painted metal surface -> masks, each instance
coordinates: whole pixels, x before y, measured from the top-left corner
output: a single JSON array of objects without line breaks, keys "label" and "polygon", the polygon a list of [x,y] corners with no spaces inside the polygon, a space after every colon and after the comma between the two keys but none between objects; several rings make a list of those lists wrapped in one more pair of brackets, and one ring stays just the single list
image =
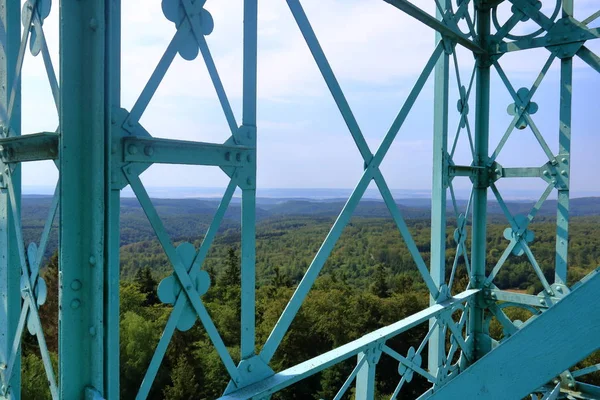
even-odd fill
[{"label": "painted metal surface", "polygon": [[[563,373],[600,344],[582,335],[597,331],[600,323],[593,313],[599,279],[595,274],[567,288],[573,61],[575,56],[600,73],[600,59],[585,43],[600,36],[600,28],[588,28],[600,12],[580,21],[574,17],[572,0],[559,1],[545,14],[531,0],[509,0],[512,15],[501,25],[498,19],[499,1],[477,0],[464,1],[438,0],[434,17],[407,0],[386,0],[392,12],[403,12],[431,28],[436,34],[432,53],[378,148],[371,151],[300,0],[287,0],[288,7],[360,154],[363,174],[265,343],[255,343],[257,136],[258,0],[244,0],[242,121],[238,124],[206,38],[215,26],[204,0],[163,0],[163,16],[176,25],[176,32],[131,110],[120,108],[121,0],[60,1],[60,79],[56,77],[42,25],[53,3],[49,0],[27,0],[22,9],[15,1],[0,0],[1,39],[0,62],[0,107],[2,126],[0,161],[0,361],[0,398],[20,399],[20,343],[25,327],[37,338],[53,399],[96,398],[119,399],[119,223],[120,191],[130,184],[173,267],[172,273],[159,284],[158,298],[173,308],[136,397],[146,399],[175,330],[186,330],[199,323],[204,327],[231,380],[222,399],[263,398],[351,357],[357,362],[334,398],[341,399],[353,386],[358,399],[373,399],[377,384],[377,366],[382,353],[398,361],[399,380],[392,398],[402,395],[402,388],[417,373],[433,385],[423,398],[469,398],[484,390],[514,399],[543,388],[545,398],[556,398],[564,388],[548,382],[561,373],[574,379],[599,370],[599,366]],[[284,371],[274,372],[269,364],[367,188],[374,181],[430,294],[430,307],[403,320]],[[425,264],[379,167],[427,82],[434,80],[433,178],[430,266]],[[225,143],[205,143],[153,138],[139,121],[176,56],[188,61],[201,58],[213,85],[231,136]],[[186,242],[175,247],[138,176],[152,164],[208,165],[222,169],[230,182],[199,249]],[[241,310],[240,363],[236,364],[201,299],[211,284],[202,266],[237,187],[241,190]],[[60,170],[60,181],[39,243],[23,244],[20,217],[20,162],[53,159]],[[32,56],[41,55],[60,120],[58,131],[20,136],[20,76],[27,49]],[[58,375],[54,372],[39,318],[45,299],[45,281],[38,275],[49,232],[60,204],[60,335]],[[554,189],[558,194],[555,281],[546,278],[531,247],[534,237],[528,227]],[[536,123],[535,93],[554,63],[560,63],[559,150],[555,155]],[[509,256],[524,257],[545,289],[538,296],[501,291],[493,283]],[[512,215],[496,182],[503,178],[543,179],[548,187],[527,215]],[[503,70],[502,53],[547,48],[546,62],[530,87],[515,88]],[[529,129],[548,160],[539,167],[503,167],[497,160],[515,130]],[[498,76],[513,100],[507,107],[512,120],[496,147],[489,147],[491,80],[492,73]],[[505,250],[496,265],[489,265],[486,244],[488,199],[495,197],[508,221]],[[430,328],[419,346],[402,355],[386,345],[386,340],[425,322]],[[473,187],[465,209],[458,208],[453,182],[456,177],[470,177]],[[467,82],[461,74],[456,46],[467,49],[477,60]],[[537,316],[524,325],[510,320],[503,310],[509,305],[521,306]],[[465,135],[473,162],[469,165],[454,164],[460,135]],[[487,334],[492,317],[500,322],[507,337],[497,345]],[[456,294],[454,286],[459,269],[464,268],[470,281],[467,291]],[[456,97],[459,123],[452,143],[448,121]],[[447,228],[454,229],[455,259],[446,260]],[[540,29],[526,35],[516,33],[519,21],[532,20]],[[568,354],[543,352],[549,342],[555,348],[569,348]],[[579,385],[588,393],[599,393],[598,387]],[[513,368],[515,353],[525,361]],[[474,109],[475,125],[469,122],[469,108]],[[547,335],[565,324],[559,334]],[[450,88],[451,76],[458,85]]]}]

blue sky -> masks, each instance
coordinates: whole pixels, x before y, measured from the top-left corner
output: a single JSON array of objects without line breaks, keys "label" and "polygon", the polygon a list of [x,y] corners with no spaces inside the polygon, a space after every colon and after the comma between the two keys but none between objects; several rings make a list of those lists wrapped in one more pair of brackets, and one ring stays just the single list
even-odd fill
[{"label": "blue sky", "polygon": [[[267,188],[352,188],[360,178],[363,163],[284,0],[259,0],[259,28],[258,185]],[[303,5],[371,148],[374,152],[434,48],[434,32],[380,0],[303,0]],[[154,136],[222,143],[227,138],[228,128],[201,58],[190,62],[177,57],[140,122]],[[123,0],[122,106],[131,108],[175,31],[174,25],[163,16],[159,1]],[[398,189],[425,190],[431,186],[433,83],[431,78],[381,167],[390,187]],[[600,75],[576,59],[574,78],[572,189],[574,195],[600,194],[598,179],[600,141],[597,119]],[[215,19],[215,29],[207,39],[237,118],[241,123],[242,17],[240,0],[208,0],[206,7]],[[23,133],[55,129],[58,121],[52,102],[41,58],[27,54],[23,75]],[[217,187],[226,185],[226,178],[219,169],[204,167],[152,166],[141,178],[150,186],[180,186]],[[554,152],[558,147],[559,61],[555,62],[534,98],[540,109],[533,117]],[[529,129],[514,132],[498,160],[503,166],[541,166],[546,160]],[[516,88],[531,86],[549,53],[543,49],[506,55],[499,60]],[[513,100],[493,72],[490,148],[494,148],[512,118],[505,110]],[[24,185],[29,186],[50,186],[56,181],[57,173],[50,163],[34,163],[24,168]],[[58,8],[56,3],[44,26],[55,65],[58,70]],[[545,186],[543,180],[521,179],[498,183],[502,189],[519,189],[541,193]],[[458,94],[453,76],[450,85],[450,140],[455,136],[458,115],[455,106]],[[473,57],[459,49],[458,56],[462,82],[468,82],[473,66]],[[577,0],[574,17],[582,19],[595,12],[599,4],[593,0]],[[468,144],[463,131],[455,159],[456,164],[470,163]],[[434,1],[415,1],[422,8],[433,14]],[[456,179],[457,191],[466,190],[470,182]],[[587,43],[588,47],[600,54],[600,43]],[[518,27],[522,33],[532,28],[526,23]],[[544,1],[544,10],[551,9],[553,1]],[[470,119],[474,119],[473,90]],[[508,9],[500,9],[501,20]]]}]

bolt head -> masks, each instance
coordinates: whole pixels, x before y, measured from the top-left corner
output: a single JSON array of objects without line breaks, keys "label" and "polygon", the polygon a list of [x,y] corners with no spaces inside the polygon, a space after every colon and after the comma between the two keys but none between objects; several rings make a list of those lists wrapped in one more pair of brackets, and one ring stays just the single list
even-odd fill
[{"label": "bolt head", "polygon": [[95,255],[94,257],[93,255],[89,257],[89,262],[91,265],[95,265],[96,264],[96,260]]},{"label": "bolt head", "polygon": [[72,281],[70,286],[72,290],[77,291],[81,289],[82,285],[81,281],[80,281],[76,279]]},{"label": "bolt head", "polygon": [[253,370],[253,366],[252,364],[248,364],[247,369],[248,372],[252,372]]},{"label": "bolt head", "polygon": [[70,305],[72,309],[78,309],[80,307],[81,303],[79,299],[75,299],[71,301]]},{"label": "bolt head", "polygon": [[137,153],[138,151],[137,147],[133,144],[131,144],[128,146],[128,150],[129,154],[133,155]]},{"label": "bolt head", "polygon": [[146,156],[152,156],[154,154],[154,150],[152,146],[147,146],[144,148],[144,152]]}]

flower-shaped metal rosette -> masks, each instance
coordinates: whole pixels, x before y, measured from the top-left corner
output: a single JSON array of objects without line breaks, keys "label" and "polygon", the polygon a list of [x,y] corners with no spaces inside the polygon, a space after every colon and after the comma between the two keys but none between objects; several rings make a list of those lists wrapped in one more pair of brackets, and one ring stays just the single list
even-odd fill
[{"label": "flower-shaped metal rosette", "polygon": [[[399,374],[404,377],[406,382],[409,383],[411,382],[413,377],[414,371],[406,365],[404,363],[400,363],[398,370]],[[411,362],[416,366],[420,367],[422,362],[422,358],[420,354],[416,354],[415,348],[411,346],[407,354],[406,359]]]},{"label": "flower-shaped metal rosette", "polygon": [[522,242],[518,239],[524,239],[527,244],[531,243],[534,239],[534,234],[531,230],[525,229],[522,233],[518,233],[522,230],[522,227],[527,226],[528,222],[528,218],[522,215],[518,215],[514,218],[516,223],[520,230],[515,231],[511,228],[505,228],[503,235],[507,240],[511,241],[513,240],[517,242],[513,248],[512,253],[517,256],[520,256],[524,254],[524,250]]},{"label": "flower-shaped metal rosette", "polygon": [[[29,277],[22,275],[20,283],[21,295],[23,299],[28,295],[27,286],[27,281],[33,290],[34,299],[29,299],[36,304],[34,305],[38,308],[46,302],[47,296],[47,287],[44,279],[39,274],[39,266],[37,263],[37,245],[33,242],[28,246],[27,253],[27,258],[30,268],[30,272],[31,276]],[[28,313],[27,326],[28,330],[32,335],[36,334],[32,313]],[[37,278],[32,281],[31,278],[35,276]]]},{"label": "flower-shaped metal rosette", "polygon": [[[22,10],[22,23],[25,29],[31,29],[30,43],[30,51],[33,56],[37,56],[42,48],[42,27],[44,20],[50,13],[52,2],[51,0],[27,0],[24,4]],[[35,10],[40,21],[40,24],[34,23],[34,19],[31,17]],[[31,21],[30,27],[27,27],[27,21]]]},{"label": "flower-shaped metal rosette", "polygon": [[[187,17],[184,6],[180,0],[162,0],[162,7],[163,13],[167,19],[175,24],[178,29]],[[191,27],[187,32],[183,33],[177,43],[179,55],[186,60],[192,60],[197,57],[199,50],[197,42]],[[214,27],[214,22],[210,13],[202,7],[196,6],[196,0],[189,0],[194,10],[190,16],[194,21],[189,21],[192,27],[196,22],[201,28],[202,34],[209,35],[212,31]]]},{"label": "flower-shaped metal rosette", "polygon": [[[185,297],[185,305],[177,324],[177,328],[181,331],[188,331],[194,324],[198,315],[184,292],[178,278],[173,273],[162,280],[159,285],[157,291],[160,301],[164,303],[174,305],[180,295]],[[190,243],[186,242],[177,247],[177,254],[188,272],[191,272],[196,253],[194,246]],[[196,290],[200,296],[206,293],[210,286],[210,278],[208,273],[204,270],[200,270],[192,281]]]},{"label": "flower-shaped metal rosette", "polygon": [[531,102],[528,100],[529,94],[529,89],[522,87],[517,92],[517,96],[520,101],[510,104],[507,109],[508,114],[514,116],[520,113],[520,117],[515,125],[516,128],[521,130],[527,127],[528,125],[525,115],[531,115],[535,114],[538,110],[538,106],[536,102]]}]

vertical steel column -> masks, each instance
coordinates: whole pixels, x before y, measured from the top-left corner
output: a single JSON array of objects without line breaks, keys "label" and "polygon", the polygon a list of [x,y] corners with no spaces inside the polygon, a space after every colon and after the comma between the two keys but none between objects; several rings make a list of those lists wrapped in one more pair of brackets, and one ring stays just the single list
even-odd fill
[{"label": "vertical steel column", "polygon": [[[19,318],[21,303],[20,285],[21,271],[10,201],[8,192],[5,187],[6,183],[0,178],[0,241],[0,366],[7,364],[10,354]],[[12,0],[0,0],[0,21],[5,31],[5,37],[0,50],[0,108],[2,113],[3,125],[6,124],[6,114],[12,89],[15,82],[15,72],[20,42],[21,25],[20,2]],[[21,124],[21,97],[20,82],[17,82],[11,126],[11,132],[16,135],[20,134]],[[9,399],[20,399],[20,361],[17,360],[13,370],[10,386]],[[21,200],[20,165],[11,173],[17,202]],[[4,126],[6,134],[9,127]],[[3,169],[7,166],[0,163]],[[20,211],[20,203],[16,208]]]},{"label": "vertical steel column", "polygon": [[[565,172],[567,177],[570,177],[571,117],[572,95],[572,57],[561,59],[560,113],[559,142],[559,149],[558,160],[561,170]],[[567,276],[568,242],[569,218],[569,185],[558,188],[556,251],[555,276],[555,282],[567,284]],[[573,15],[573,0],[563,0],[563,17],[568,17]]]},{"label": "vertical steel column", "polygon": [[105,95],[106,85],[105,64],[106,0],[89,0],[83,1],[61,0],[60,5],[60,78],[61,98],[60,123],[62,129],[60,143],[60,168],[61,172],[60,189],[60,295],[59,356],[60,398],[65,399],[81,399],[88,388],[104,393],[104,308],[105,251],[104,234],[106,215],[106,135],[106,124]]},{"label": "vertical steel column", "polygon": [[[447,158],[448,105],[449,55],[445,52],[440,57],[435,67],[434,78],[434,117],[432,202],[431,215],[431,255],[430,270],[432,279],[438,288],[445,283],[445,273],[446,257],[445,253],[446,233],[446,208],[448,179]],[[445,347],[445,339],[440,326],[434,327],[436,321],[432,319],[429,323],[430,329],[434,329],[429,341],[428,352],[428,369],[435,376],[444,359]],[[436,31],[435,38],[436,45],[443,40],[442,35]],[[446,11],[450,4],[450,0],[443,0],[441,5]],[[440,21],[444,17],[439,9],[437,9],[437,17]],[[436,298],[430,295],[430,304],[436,304]]]},{"label": "vertical steel column", "polygon": [[[489,139],[490,78],[490,60],[486,54],[477,55],[475,134],[475,155],[474,166],[483,167],[474,182],[473,205],[472,250],[472,260],[470,282],[472,288],[480,288],[485,280],[486,268],[486,236],[487,214],[487,193],[489,184],[487,170]],[[483,325],[483,310],[478,296],[470,302],[468,333],[470,344],[475,347],[473,353],[476,359],[487,352],[489,345],[484,338]],[[482,48],[487,48],[490,32],[490,10],[487,0],[478,0],[475,4],[477,16],[477,40]]]},{"label": "vertical steel column", "polygon": [[[112,179],[119,171],[106,170],[107,216],[105,231],[106,270],[105,275],[105,350],[105,390],[104,397],[109,400],[119,400],[120,363],[119,338],[120,315],[119,296],[120,261],[119,257],[120,239],[120,188],[111,186]],[[121,26],[121,0],[109,0],[107,7],[106,48],[106,95],[105,104],[106,116],[105,123],[107,133],[105,140],[106,151],[106,166],[112,166],[111,157],[119,157],[114,152],[111,141],[111,129],[116,127],[112,122],[112,111],[120,108]]]},{"label": "vertical steel column", "polygon": [[256,149],[257,71],[257,0],[244,0],[244,7],[243,80],[243,108],[242,125],[238,141],[254,148],[253,154],[248,157],[250,162],[247,167],[246,182],[239,183],[242,188],[242,236],[241,295],[241,358],[245,359],[254,355],[255,337],[255,265],[256,258],[255,247],[255,236],[256,176]]}]

